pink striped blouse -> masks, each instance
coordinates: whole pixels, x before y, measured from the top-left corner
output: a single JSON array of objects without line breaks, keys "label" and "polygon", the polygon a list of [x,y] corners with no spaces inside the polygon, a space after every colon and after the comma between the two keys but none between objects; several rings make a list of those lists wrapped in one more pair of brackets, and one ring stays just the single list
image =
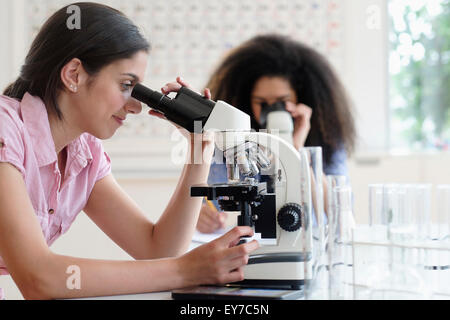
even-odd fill
[{"label": "pink striped blouse", "polygon": [[[63,184],[61,185],[61,175],[58,166],[57,156],[45,106],[41,99],[26,93],[21,102],[5,96],[0,95],[0,162],[11,164],[21,172],[32,204],[41,227],[43,235],[49,246],[59,237],[67,231],[77,216],[85,206],[96,182],[111,173],[111,163],[101,144],[100,140],[87,133],[83,134],[67,146],[67,160]],[[0,275],[7,275],[8,271],[2,258],[0,256]],[[4,291],[0,289],[0,300]]]}]

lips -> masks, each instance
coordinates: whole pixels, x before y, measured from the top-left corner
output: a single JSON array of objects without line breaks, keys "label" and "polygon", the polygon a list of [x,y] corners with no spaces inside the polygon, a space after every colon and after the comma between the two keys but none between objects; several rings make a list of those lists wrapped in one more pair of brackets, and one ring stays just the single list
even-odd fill
[{"label": "lips", "polygon": [[115,116],[112,117],[121,125],[123,125],[123,123],[125,120],[125,118],[122,118]]}]

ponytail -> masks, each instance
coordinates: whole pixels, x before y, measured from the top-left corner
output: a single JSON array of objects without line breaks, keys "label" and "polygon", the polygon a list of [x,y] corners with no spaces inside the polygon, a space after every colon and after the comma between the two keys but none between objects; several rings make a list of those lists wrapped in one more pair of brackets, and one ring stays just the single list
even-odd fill
[{"label": "ponytail", "polygon": [[18,100],[22,100],[23,97],[27,91],[30,91],[29,85],[27,82],[20,78],[19,77],[16,81],[8,85],[3,92],[3,95],[8,96],[12,98],[14,98]]}]

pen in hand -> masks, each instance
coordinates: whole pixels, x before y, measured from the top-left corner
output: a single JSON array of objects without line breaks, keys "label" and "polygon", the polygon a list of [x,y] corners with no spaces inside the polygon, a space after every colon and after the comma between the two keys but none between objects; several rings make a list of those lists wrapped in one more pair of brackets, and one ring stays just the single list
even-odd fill
[{"label": "pen in hand", "polygon": [[220,212],[213,202],[209,200],[205,197],[204,200],[204,205],[200,213],[199,219],[197,225],[197,230],[203,233],[212,233],[221,229],[224,229],[227,216],[224,212]]},{"label": "pen in hand", "polygon": [[218,211],[216,207],[212,202],[213,201],[208,200],[205,196],[205,200],[207,204],[212,210],[217,211]]}]

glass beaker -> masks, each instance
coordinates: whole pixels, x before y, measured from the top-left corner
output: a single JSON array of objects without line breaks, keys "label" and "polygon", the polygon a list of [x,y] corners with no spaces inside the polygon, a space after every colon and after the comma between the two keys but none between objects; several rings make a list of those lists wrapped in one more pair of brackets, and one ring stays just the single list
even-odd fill
[{"label": "glass beaker", "polygon": [[423,299],[429,297],[429,290],[418,267],[415,253],[417,249],[414,241],[417,237],[417,227],[412,206],[410,194],[415,195],[415,185],[395,184],[386,184],[382,185],[369,185],[370,225],[372,229],[370,242],[376,258],[368,273],[366,282],[368,299]]},{"label": "glass beaker", "polygon": [[327,177],[327,191],[328,235],[328,246],[327,250],[329,270],[329,299],[353,299],[353,231],[356,225],[353,215],[352,194],[351,186],[346,185],[346,177]]},{"label": "glass beaker", "polygon": [[327,220],[325,215],[324,204],[324,198],[323,185],[324,181],[323,176],[322,147],[303,147],[300,151],[305,153],[311,173],[311,192],[312,214],[312,237],[313,241],[312,264],[312,279],[305,287],[305,297],[308,299],[327,299],[328,276],[326,251],[326,244],[325,233]]},{"label": "glass beaker", "polygon": [[437,275],[437,285],[435,290],[437,294],[442,294],[448,297],[450,294],[450,185],[441,184],[436,186],[436,223],[437,225],[436,238],[438,242],[438,249],[435,255],[437,263],[433,270]]}]

